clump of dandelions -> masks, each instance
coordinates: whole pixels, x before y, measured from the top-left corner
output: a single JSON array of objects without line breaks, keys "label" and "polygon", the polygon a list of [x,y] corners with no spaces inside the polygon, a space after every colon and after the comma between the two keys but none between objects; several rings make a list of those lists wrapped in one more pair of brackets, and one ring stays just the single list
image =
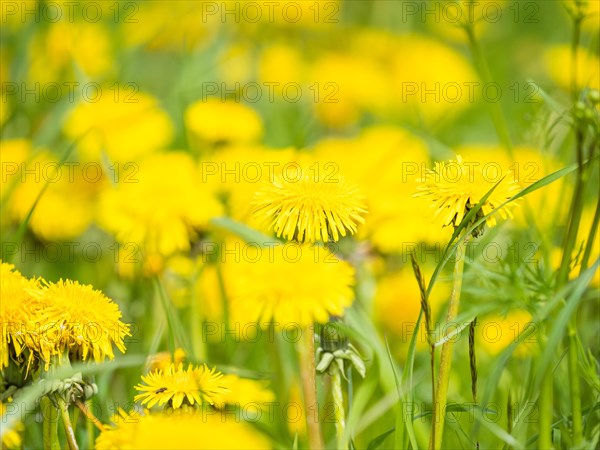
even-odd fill
[{"label": "clump of dandelions", "polygon": [[320,177],[308,168],[302,168],[296,175],[284,172],[273,177],[273,179],[256,192],[252,204],[254,214],[280,237],[300,242],[337,241],[348,234],[356,233],[358,223],[364,223],[363,215],[367,213],[363,196],[356,187],[341,177],[334,178]]},{"label": "clump of dandelions", "polygon": [[[483,203],[474,221],[486,216],[485,226],[492,227],[496,225],[496,216],[487,216],[521,190],[514,172],[510,168],[504,175],[497,170],[485,170],[488,166],[473,162],[466,162],[458,155],[456,159],[446,162],[436,162],[433,169],[428,169],[423,177],[417,180],[420,184],[414,197],[425,197],[431,200],[431,207],[434,211],[434,218],[440,220],[445,227],[451,225],[456,228],[472,208],[479,204],[490,190],[495,188]],[[498,215],[503,219],[512,218],[512,213],[507,204],[498,211]],[[484,224],[473,232],[476,236],[482,234]]]}]

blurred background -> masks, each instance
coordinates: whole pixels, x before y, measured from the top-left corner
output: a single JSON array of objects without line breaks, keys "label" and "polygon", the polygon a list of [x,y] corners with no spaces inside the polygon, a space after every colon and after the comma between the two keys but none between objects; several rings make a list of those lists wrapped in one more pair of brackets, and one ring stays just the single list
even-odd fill
[{"label": "blurred background", "polygon": [[[295,358],[291,342],[247,339],[237,331],[224,337],[211,326],[236,328],[228,314],[228,291],[237,282],[221,250],[243,248],[250,229],[269,232],[250,215],[249,203],[260,182],[269,179],[269,168],[298,163],[353,181],[365,195],[369,213],[357,236],[341,240],[337,252],[358,268],[353,341],[367,359],[367,379],[351,381],[356,401],[348,419],[358,449],[394,426],[395,384],[385,352],[386,338],[395,364],[402,368],[421,303],[407,253],[414,248],[427,279],[431,274],[452,231],[432,221],[427,205],[413,197],[417,180],[433,162],[457,157],[490,166],[490,178],[513,170],[523,188],[575,161],[574,142],[565,113],[570,107],[572,25],[568,12],[574,1],[257,1],[1,1],[0,78],[2,257],[25,275],[55,281],[65,277],[93,285],[118,303],[133,331],[126,353],[145,357],[182,346],[189,361],[207,361],[223,370],[261,380],[261,391],[283,403],[300,397]],[[472,250],[473,261],[464,279],[464,317],[479,316],[482,333],[478,346],[481,384],[494,369],[497,357],[531,322],[550,294],[573,183],[568,176],[530,195],[514,210],[515,219],[490,230]],[[535,434],[537,411],[525,409],[532,400],[514,387],[529,376],[537,342],[533,337],[514,352],[498,385],[489,387],[489,400],[501,405],[498,425],[504,426],[509,388],[524,418],[515,435],[522,443]],[[600,1],[589,1],[578,50],[577,84],[588,92],[600,89],[599,60]],[[98,374],[98,417],[106,423],[118,407],[132,407],[133,389],[145,367],[114,368]],[[447,447],[468,447],[475,428],[483,448],[503,445],[502,437],[464,414],[453,423]],[[431,408],[427,350],[421,339],[415,364],[414,395],[417,415]],[[458,343],[450,397],[457,402],[471,399],[465,336]],[[276,419],[259,424],[279,447],[288,449],[303,426],[276,413]],[[598,302],[584,303],[579,316],[581,343],[597,357]],[[583,248],[589,237],[598,190],[598,174],[591,175],[577,246]],[[449,292],[447,272],[431,298],[435,317],[440,317]],[[25,448],[41,443],[41,430],[26,425]],[[415,421],[418,443],[427,446],[427,416]],[[167,314],[153,281],[158,280],[170,300]],[[326,438],[334,439],[333,423],[324,423]],[[588,296],[598,296],[597,273]],[[596,244],[592,260],[600,253]]]}]

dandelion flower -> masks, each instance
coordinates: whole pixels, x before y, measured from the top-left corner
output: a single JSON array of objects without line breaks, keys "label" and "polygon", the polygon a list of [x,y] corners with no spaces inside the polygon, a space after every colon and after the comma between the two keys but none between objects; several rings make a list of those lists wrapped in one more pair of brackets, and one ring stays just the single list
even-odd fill
[{"label": "dandelion flower", "polygon": [[319,178],[313,170],[301,169],[300,178],[284,173],[274,176],[272,181],[256,192],[253,202],[254,214],[280,237],[301,242],[330,241],[337,241],[348,233],[353,234],[357,231],[357,223],[364,223],[362,215],[366,213],[364,198],[357,188],[342,178],[335,179]]},{"label": "dandelion flower", "polygon": [[243,409],[248,406],[248,408],[259,405],[265,405],[275,401],[275,397],[274,392],[267,388],[267,384],[265,381],[248,379],[240,377],[234,374],[226,374],[223,378],[229,389],[229,393],[224,396],[224,404],[235,405]]},{"label": "dandelion flower", "polygon": [[255,256],[244,258],[228,267],[232,318],[239,321],[256,322],[265,326],[271,320],[278,329],[292,323],[304,328],[315,322],[326,323],[331,316],[343,316],[345,308],[351,305],[353,298],[354,271],[350,264],[339,259],[326,249],[320,246],[286,244],[263,249]]},{"label": "dandelion flower", "polygon": [[234,143],[251,143],[259,140],[263,133],[263,126],[262,121],[258,113],[248,106],[234,102],[224,102],[214,97],[205,101],[200,100],[188,107],[185,113],[185,124],[189,131],[198,138],[211,144]]},{"label": "dandelion flower", "polygon": [[[121,321],[122,316],[117,304],[103,294],[89,285],[83,285],[76,281],[66,280],[61,280],[56,283],[47,283],[40,289],[33,294],[44,306],[36,317],[40,331],[37,342],[38,348],[48,368],[52,356],[56,355],[60,360],[66,351],[77,359],[85,361],[91,358],[98,363],[102,362],[105,358],[114,359],[113,344],[123,353],[125,352],[124,337],[130,336],[129,325]],[[53,345],[52,349],[47,348],[49,343]]]},{"label": "dandelion flower", "polygon": [[167,257],[178,251],[188,251],[197,230],[206,226],[211,218],[221,215],[223,209],[215,197],[203,186],[195,163],[188,153],[181,152],[172,152],[151,155],[139,161],[139,171],[130,182],[124,181],[108,188],[101,194],[99,222],[105,229],[115,234],[120,243],[132,243],[142,250],[146,256]]},{"label": "dandelion flower", "polygon": [[175,409],[179,408],[185,403],[192,406],[195,404],[201,405],[206,403],[212,405],[219,405],[223,403],[222,396],[228,392],[223,379],[223,375],[214,368],[209,370],[206,365],[195,367],[190,363],[186,371],[181,362],[176,368],[173,363],[165,370],[157,370],[141,377],[144,384],[138,384],[135,389],[142,392],[135,397],[135,401],[141,400],[141,404],[151,408],[155,405],[163,406],[168,403]]},{"label": "dandelion flower", "polygon": [[[452,225],[456,228],[471,209],[481,202],[482,198],[495,186],[494,190],[482,205],[478,217],[486,216],[516,194],[520,189],[511,168],[504,176],[486,174],[478,163],[467,163],[458,155],[456,161],[442,162],[436,162],[433,170],[427,170],[425,177],[419,180],[421,184],[417,189],[416,197],[422,196],[430,198],[432,202],[431,207],[435,210],[434,217],[440,219],[444,226]],[[504,219],[513,217],[509,208],[505,207],[499,210],[500,217]],[[487,226],[492,227],[496,225],[496,218],[492,216],[486,219]]]},{"label": "dandelion flower", "polygon": [[115,425],[106,427],[98,437],[95,444],[98,450],[130,449],[157,450],[167,448],[185,450],[189,449],[197,450],[208,449],[212,450],[227,449],[268,449],[272,448],[268,440],[265,436],[237,417],[227,413],[206,414],[200,411],[188,412],[180,409],[170,413],[145,414],[121,412],[112,419]]},{"label": "dandelion flower", "polygon": [[17,360],[27,345],[27,331],[37,309],[37,303],[30,292],[38,287],[38,280],[29,280],[16,271],[13,265],[1,262],[0,267],[0,316],[1,330],[0,353],[0,367],[8,367],[10,357]]}]

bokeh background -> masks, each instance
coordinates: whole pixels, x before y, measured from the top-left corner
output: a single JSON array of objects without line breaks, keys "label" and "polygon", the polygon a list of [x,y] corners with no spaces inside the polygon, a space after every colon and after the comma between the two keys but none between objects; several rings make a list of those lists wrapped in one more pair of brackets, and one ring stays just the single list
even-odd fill
[{"label": "bokeh background", "polygon": [[[404,367],[410,337],[421,306],[408,254],[414,248],[426,277],[430,276],[452,231],[435,222],[424,200],[413,198],[418,177],[435,161],[461,157],[505,172],[511,167],[524,187],[575,161],[572,134],[565,116],[570,100],[572,25],[567,11],[573,1],[481,1],[477,3],[424,1],[130,1],[1,1],[0,80],[2,258],[27,276],[54,281],[66,277],[93,285],[118,303],[133,331],[126,354],[145,357],[184,346],[186,358],[257,380],[255,398],[287,402],[300,401],[296,356],[290,339],[248,336],[236,329],[236,312],[229,309],[227,292],[235,288],[236,275],[230,264],[252,240],[252,229],[270,233],[251,216],[249,204],[259,183],[269,178],[269,168],[297,162],[353,181],[364,193],[369,212],[356,237],[341,240],[336,250],[357,268],[356,299],[348,320],[353,342],[367,360],[367,378],[352,377],[348,424],[357,448],[363,448],[395,425],[397,395],[391,366]],[[535,318],[551,294],[573,181],[567,176],[525,198],[514,212],[515,218],[492,229],[472,249],[473,262],[465,274],[462,318],[479,317],[479,381],[499,413],[481,421],[459,411],[447,434],[446,448],[472,447],[476,438],[484,448],[506,444],[497,428],[506,429],[508,391],[522,416],[512,436],[525,446],[537,432],[536,396],[519,384],[530,377],[538,342],[535,332],[510,355],[500,379],[487,382],[498,363],[498,356],[526,327],[541,328]],[[97,416],[106,423],[119,407],[133,407],[133,388],[148,366],[117,366],[98,372]],[[599,90],[599,1],[590,1],[578,53],[578,86]],[[430,384],[425,340],[419,339],[413,378],[415,428],[420,446],[427,446]],[[582,346],[598,358],[598,278],[596,274],[578,314],[578,331]],[[273,420],[264,417],[257,426],[280,448],[291,448],[296,432],[304,440],[302,421],[287,421],[279,406]],[[470,392],[466,335],[457,343],[449,397],[455,403],[469,402]],[[588,241],[597,199],[598,176],[591,175],[577,247]],[[435,317],[442,317],[449,290],[449,273],[444,273],[431,299]],[[41,429],[34,413],[25,419],[24,448],[41,446]],[[597,406],[598,391],[586,384],[585,408]],[[325,439],[334,448],[334,424],[324,420]],[[459,25],[470,14],[476,20],[472,37]],[[320,393],[324,405],[328,395],[327,377],[320,377]],[[557,385],[556,419],[561,419],[561,393]],[[160,290],[165,292],[170,303],[162,304]],[[558,381],[567,368],[558,365]],[[235,331],[223,337],[224,326]]]}]

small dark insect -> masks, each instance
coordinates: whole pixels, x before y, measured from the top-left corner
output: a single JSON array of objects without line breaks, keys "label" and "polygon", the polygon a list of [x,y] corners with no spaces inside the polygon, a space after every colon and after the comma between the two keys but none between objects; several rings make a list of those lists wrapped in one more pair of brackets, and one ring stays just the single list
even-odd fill
[{"label": "small dark insect", "polygon": [[158,394],[166,391],[168,389],[165,387],[163,387],[161,388],[156,391],[155,390],[155,394]]}]

